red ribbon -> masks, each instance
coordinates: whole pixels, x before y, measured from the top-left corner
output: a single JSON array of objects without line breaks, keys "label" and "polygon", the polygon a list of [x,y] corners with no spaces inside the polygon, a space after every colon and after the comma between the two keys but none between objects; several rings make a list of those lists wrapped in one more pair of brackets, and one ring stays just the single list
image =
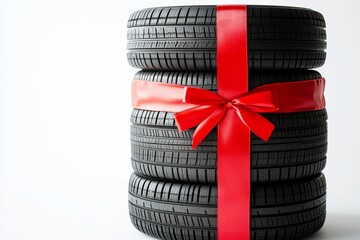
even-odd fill
[{"label": "red ribbon", "polygon": [[268,84],[256,88],[248,92],[247,35],[246,6],[240,5],[230,6],[217,6],[217,70],[218,94],[207,90],[196,88],[150,81],[133,80],[132,87],[132,102],[134,108],[157,111],[175,112],[175,120],[180,132],[197,126],[193,138],[193,147],[197,146],[216,125],[218,125],[218,155],[217,159],[218,191],[218,240],[239,240],[250,239],[250,130],[264,141],[268,140],[274,128],[273,124],[259,114],[264,112],[281,113],[319,110],[325,108],[324,90],[325,84],[325,79],[308,80],[293,82]]},{"label": "red ribbon", "polygon": [[[250,142],[250,136],[245,134],[250,130],[267,142],[273,130],[273,124],[258,113],[284,113],[319,110],[325,108],[324,90],[325,86],[325,79],[320,79],[268,84],[260,86],[233,99],[228,99],[208,90],[197,88],[158,82],[151,82],[139,80],[132,80],[132,107],[139,109],[158,111],[175,112],[175,118],[179,131],[183,131],[193,127],[197,126],[193,138],[193,147],[197,146],[216,124],[218,124],[218,210],[218,238],[227,239],[247,239],[250,231],[249,219],[250,179],[250,145],[243,149],[244,143]],[[235,126],[240,126],[244,128],[235,132]],[[229,222],[233,222],[231,228]],[[239,152],[238,156],[233,154]]]}]

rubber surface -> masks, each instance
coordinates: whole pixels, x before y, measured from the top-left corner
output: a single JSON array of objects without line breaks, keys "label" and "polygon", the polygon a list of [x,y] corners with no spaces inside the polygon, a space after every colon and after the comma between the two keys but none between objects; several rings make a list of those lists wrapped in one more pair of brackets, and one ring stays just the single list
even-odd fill
[{"label": "rubber surface", "polygon": [[[173,181],[191,182],[198,183],[210,183],[215,184],[217,181],[217,134],[216,129],[209,134],[206,138],[194,151],[191,146],[193,130],[180,133],[174,128],[158,128],[136,125],[131,128],[132,167],[136,173],[158,179],[165,179]],[[268,142],[265,142],[252,134],[251,141],[251,182],[283,181],[302,178],[319,174],[324,168],[326,163],[327,141],[327,129],[326,122],[317,126],[293,128],[294,129],[276,129]]]},{"label": "rubber surface", "polygon": [[[159,181],[143,178],[133,174],[130,179],[129,186],[129,208],[131,221],[137,229],[151,236],[162,239],[187,240],[216,240],[217,212],[217,187],[213,185],[198,185]],[[251,200],[251,240],[295,240],[300,239],[317,231],[323,226],[326,214],[326,186],[324,174],[317,177],[297,182],[278,183],[262,185],[263,184],[252,185]]]},{"label": "rubber surface", "polygon": [[[141,69],[184,70],[216,70],[216,6],[180,6],[178,7],[165,7],[144,9],[133,13],[128,19],[128,60],[130,65]],[[248,15],[248,30],[249,68],[257,70],[272,69],[306,69],[319,67],[324,64],[326,56],[326,39],[325,20],[321,14],[309,9],[289,7],[257,6],[248,5],[247,9]]]},{"label": "rubber surface", "polygon": [[[216,91],[217,89],[217,76],[215,71],[159,71],[144,70],[136,72],[134,79],[140,80],[162,82],[164,83],[175,84],[204,88],[204,89]],[[312,80],[322,78],[322,76],[319,72],[312,70],[298,70],[288,71],[285,70],[281,71],[249,71],[248,76],[248,84],[250,90],[254,88],[265,84],[297,81],[304,80]]]}]

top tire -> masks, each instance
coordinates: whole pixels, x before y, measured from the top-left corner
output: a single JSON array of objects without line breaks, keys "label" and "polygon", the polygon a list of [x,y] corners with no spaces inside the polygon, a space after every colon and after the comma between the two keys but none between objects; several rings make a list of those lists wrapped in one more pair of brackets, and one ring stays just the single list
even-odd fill
[{"label": "top tire", "polygon": [[[164,7],[144,9],[133,13],[128,20],[128,61],[131,66],[143,69],[176,70],[216,70],[216,6],[178,6],[176,7]],[[319,13],[310,9],[290,7],[270,6],[249,6],[247,7],[248,37],[248,57],[249,69],[256,70],[303,69],[317,68],[324,64],[326,56],[326,34],[324,17]]]}]

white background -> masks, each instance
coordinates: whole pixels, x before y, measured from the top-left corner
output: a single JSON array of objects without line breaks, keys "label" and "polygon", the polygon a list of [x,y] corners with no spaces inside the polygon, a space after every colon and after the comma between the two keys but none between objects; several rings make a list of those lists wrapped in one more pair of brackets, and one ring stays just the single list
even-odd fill
[{"label": "white background", "polygon": [[[130,115],[130,82],[136,70],[129,66],[126,59],[126,24],[129,13],[146,7],[166,5],[211,4],[244,3],[239,1],[189,1],[168,1],[110,0],[60,0],[42,1],[0,0],[0,240],[79,240],[151,239],[133,229],[128,216],[127,203],[127,180],[132,171],[130,161],[129,119]],[[359,122],[360,86],[359,72],[360,40],[359,30],[360,18],[360,0],[328,1],[261,0],[246,2],[252,4],[290,5],[310,7],[323,13],[327,21],[328,43],[328,57],[325,66],[319,70],[327,79],[326,97],[329,116],[329,141],[328,164],[325,172],[328,183],[328,218],[324,230],[310,239],[360,239],[360,188],[360,126]]]}]

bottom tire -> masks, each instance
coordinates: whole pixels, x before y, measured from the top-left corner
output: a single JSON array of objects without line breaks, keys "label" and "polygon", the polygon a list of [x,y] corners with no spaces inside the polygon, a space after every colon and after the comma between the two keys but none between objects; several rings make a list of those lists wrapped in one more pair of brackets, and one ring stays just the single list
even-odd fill
[{"label": "bottom tire", "polygon": [[[217,187],[213,185],[201,185],[166,182],[144,178],[134,174],[130,177],[129,188],[129,208],[131,221],[138,230],[148,235],[165,240],[212,240],[217,239]],[[310,178],[299,181],[252,185],[251,198],[251,214],[250,218],[251,230],[251,240],[294,240],[303,238],[319,230],[324,224],[326,213],[326,185],[325,178],[322,174],[314,178]]]}]

